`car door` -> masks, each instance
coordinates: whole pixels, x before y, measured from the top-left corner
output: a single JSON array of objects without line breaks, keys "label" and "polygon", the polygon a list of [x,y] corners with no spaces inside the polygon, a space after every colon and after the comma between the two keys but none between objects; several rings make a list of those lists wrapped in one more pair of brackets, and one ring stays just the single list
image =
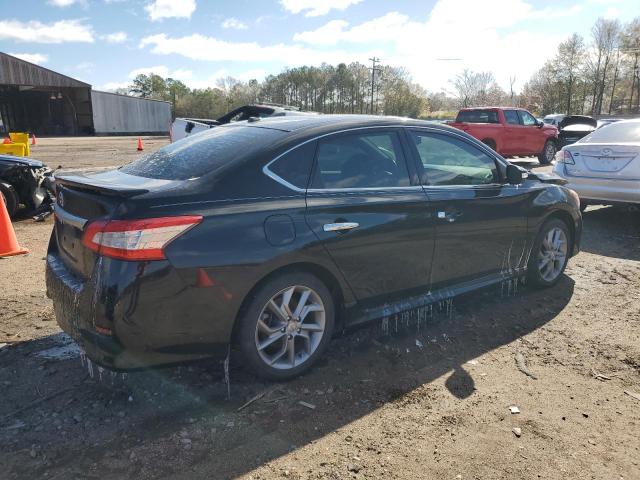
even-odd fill
[{"label": "car door", "polygon": [[524,133],[524,146],[527,148],[520,153],[533,154],[537,154],[541,152],[544,144],[543,140],[543,136],[541,132],[536,119],[529,113],[523,110],[519,110],[518,113],[522,124]]},{"label": "car door", "polygon": [[307,223],[320,240],[351,287],[358,301],[365,306],[391,302],[411,291],[424,291],[428,290],[434,245],[434,226],[426,209],[425,196],[420,185],[411,182],[401,137],[398,129],[369,128],[334,134],[319,139],[312,178],[307,193]]},{"label": "car door", "polygon": [[501,153],[508,155],[516,155],[523,152],[524,145],[525,141],[526,129],[521,123],[518,111],[514,109],[515,110],[504,110],[503,112],[505,121],[504,126],[506,135],[503,136],[503,146]]},{"label": "car door", "polygon": [[454,133],[424,129],[412,129],[407,132],[410,145],[415,156],[432,214],[436,220],[436,242],[432,272],[432,290],[436,290],[454,285],[507,275],[524,266],[527,249],[526,238],[527,189],[521,188],[504,183],[495,157],[485,149],[460,135]]}]

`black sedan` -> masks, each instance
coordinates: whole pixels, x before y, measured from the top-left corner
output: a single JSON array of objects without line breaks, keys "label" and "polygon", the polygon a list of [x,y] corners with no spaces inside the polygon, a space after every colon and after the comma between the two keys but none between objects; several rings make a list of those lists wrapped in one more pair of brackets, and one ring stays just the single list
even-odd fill
[{"label": "black sedan", "polygon": [[47,286],[60,326],[80,343],[89,358],[113,370],[127,370],[227,354],[229,345],[237,346],[246,365],[259,375],[276,379],[290,378],[309,368],[325,349],[334,332],[400,312],[417,309],[475,289],[526,277],[533,285],[547,287],[556,284],[570,257],[578,251],[582,227],[578,196],[549,177],[537,177],[510,163],[467,134],[443,125],[391,117],[319,116],[257,119],[224,126],[184,139],[114,171],[58,176],[56,219],[47,257]]}]

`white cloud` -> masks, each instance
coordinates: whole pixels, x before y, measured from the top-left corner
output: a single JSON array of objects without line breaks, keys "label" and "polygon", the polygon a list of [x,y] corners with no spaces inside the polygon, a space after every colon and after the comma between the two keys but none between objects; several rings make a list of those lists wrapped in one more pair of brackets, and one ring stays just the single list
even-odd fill
[{"label": "white cloud", "polygon": [[[311,64],[316,65],[324,62],[333,63],[354,61],[359,59],[366,58],[367,53],[357,52],[348,52],[336,50],[326,51],[320,51],[296,45],[278,44],[263,46],[255,42],[230,42],[207,36],[196,34],[180,37],[169,37],[164,33],[149,36],[142,39],[140,43],[141,48],[151,46],[151,52],[158,54],[178,54],[194,60],[246,62],[269,62],[286,63],[292,65]],[[372,52],[379,55],[379,51]]]},{"label": "white cloud", "polygon": [[621,13],[619,9],[614,7],[608,7],[604,14],[604,18],[612,20],[613,19],[619,18]]},{"label": "white cloud", "polygon": [[245,30],[249,27],[246,24],[239,20],[235,18],[231,17],[231,18],[226,19],[222,22],[221,26],[225,29],[230,29]]},{"label": "white cloud", "polygon": [[190,70],[184,69],[178,69],[170,71],[166,65],[155,65],[157,66],[145,67],[139,68],[134,70],[129,73],[129,78],[132,79],[141,74],[148,75],[153,73],[160,76],[164,78],[171,78],[184,81],[190,79],[194,73]]},{"label": "white cloud", "polygon": [[146,5],[145,9],[148,13],[151,20],[154,21],[160,20],[164,18],[190,18],[196,8],[196,4],[195,0],[153,0],[150,4]]},{"label": "white cloud", "polygon": [[32,21],[22,22],[18,20],[0,20],[0,39],[6,39],[23,42],[46,43],[58,44],[68,42],[86,42],[90,43],[94,41],[92,27],[84,24],[79,20],[61,20],[49,24],[45,24],[39,21]]},{"label": "white cloud", "polygon": [[[551,16],[556,18],[574,15],[583,7],[578,5],[565,9],[537,9],[525,0],[513,0],[507,4],[501,0],[468,1],[463,3],[459,0],[438,0],[425,20],[393,12],[353,26],[343,20],[333,20],[315,30],[294,34],[294,40],[308,44],[312,48],[353,44],[384,47],[385,54],[381,55],[383,63],[406,67],[418,82],[428,89],[437,90],[448,84],[448,80],[464,69],[493,72],[500,84],[506,87],[510,76],[516,75],[521,85],[554,53],[563,35],[534,33],[528,26],[535,21],[543,22]],[[507,29],[511,30],[520,25],[525,27],[515,29],[517,33],[508,33]],[[441,59],[458,59],[445,62]],[[360,61],[367,57],[360,55]]]},{"label": "white cloud", "polygon": [[48,4],[58,7],[62,7],[62,8],[70,6],[76,3],[79,4],[86,5],[86,0],[48,0]]},{"label": "white cloud", "polygon": [[128,88],[130,84],[130,82],[108,82],[104,84],[97,87],[96,88],[97,90],[101,90],[112,91],[123,88]]},{"label": "white cloud", "polygon": [[28,62],[36,64],[42,64],[48,62],[49,57],[45,54],[35,53],[9,53],[9,55],[16,57]]},{"label": "white cloud", "polygon": [[294,14],[305,12],[305,17],[313,17],[325,15],[332,10],[344,11],[350,6],[360,3],[363,0],[279,0],[284,9]]},{"label": "white cloud", "polygon": [[261,81],[267,76],[267,72],[262,69],[251,69],[253,70],[248,70],[237,75],[236,78],[242,81],[248,81],[254,79]]},{"label": "white cloud", "polygon": [[108,42],[108,43],[115,44],[122,43],[126,41],[127,40],[127,36],[126,32],[120,31],[116,32],[115,32],[101,36],[101,38]]}]

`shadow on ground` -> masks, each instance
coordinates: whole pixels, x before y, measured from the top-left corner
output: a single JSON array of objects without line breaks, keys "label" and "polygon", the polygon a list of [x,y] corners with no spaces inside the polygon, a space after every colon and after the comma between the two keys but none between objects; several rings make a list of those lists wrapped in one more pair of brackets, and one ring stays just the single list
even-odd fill
[{"label": "shadow on ground", "polygon": [[598,233],[593,235],[583,235],[582,251],[609,257],[640,261],[640,211],[633,211],[620,207],[606,207],[594,206],[589,208],[583,213],[584,231]]},{"label": "shadow on ground", "polygon": [[[306,375],[288,383],[270,384],[256,380],[232,360],[229,401],[220,365],[205,362],[184,367],[130,374],[124,379],[95,371],[92,379],[78,358],[54,361],[35,354],[51,348],[57,340],[50,337],[0,349],[0,385],[4,389],[0,406],[0,468],[5,478],[77,478],[165,477],[170,478],[233,478],[341,428],[383,406],[393,402],[408,403],[417,390],[446,375],[445,388],[462,402],[474,395],[474,378],[465,363],[543,326],[561,312],[573,296],[574,282],[565,276],[554,289],[541,291],[525,288],[515,297],[500,298],[500,288],[478,292],[456,299],[451,317],[442,312],[419,327],[414,321],[408,327],[400,317],[397,329],[393,317],[389,323],[390,336],[374,325],[334,340],[321,363]],[[242,409],[250,398],[261,397]]]}]

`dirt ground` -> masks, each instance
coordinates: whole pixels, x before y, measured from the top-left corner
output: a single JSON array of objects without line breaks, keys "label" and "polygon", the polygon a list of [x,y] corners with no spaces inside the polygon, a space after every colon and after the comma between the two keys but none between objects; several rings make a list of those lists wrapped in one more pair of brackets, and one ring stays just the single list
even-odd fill
[{"label": "dirt ground", "polygon": [[[375,327],[359,330],[334,340],[324,360],[308,374],[289,383],[269,384],[256,380],[231,359],[229,401],[221,364],[211,362],[131,374],[124,378],[95,371],[92,379],[74,347],[59,332],[44,286],[44,258],[53,221],[37,224],[27,218],[14,223],[19,240],[32,253],[0,262],[0,478],[90,479],[151,478],[186,479],[324,479],[640,479],[640,215],[610,208],[590,207],[584,214],[583,252],[571,260],[565,276],[554,289],[539,291],[524,287],[515,295],[504,296],[498,287],[455,299],[451,316],[445,310],[420,327],[390,324],[390,336]],[[40,139],[33,156],[67,169],[116,165],[136,157],[135,138]],[[147,152],[165,143],[165,138],[143,138]],[[518,368],[516,357],[525,362],[529,377]],[[516,405],[521,413],[509,412]]]}]

